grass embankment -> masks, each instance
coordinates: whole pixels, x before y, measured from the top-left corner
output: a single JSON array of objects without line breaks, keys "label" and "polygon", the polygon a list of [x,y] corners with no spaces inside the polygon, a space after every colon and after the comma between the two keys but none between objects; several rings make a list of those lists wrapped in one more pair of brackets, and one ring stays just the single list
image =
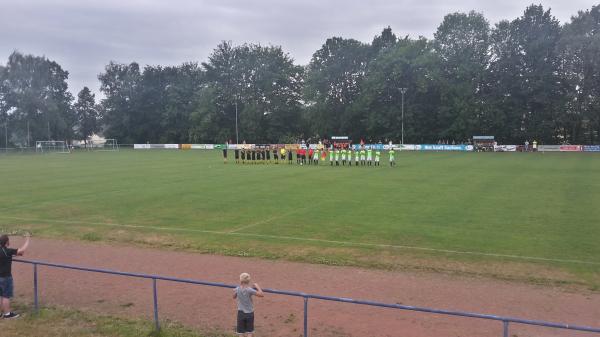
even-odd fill
[{"label": "grass embankment", "polygon": [[19,310],[26,310],[25,314],[18,319],[6,320],[0,320],[0,329],[2,337],[107,337],[138,337],[142,336],[157,337],[229,337],[234,336],[220,333],[202,333],[194,331],[172,322],[162,322],[161,330],[158,334],[154,329],[153,323],[148,321],[120,318],[61,308],[43,308],[36,314],[32,313],[30,308],[20,306]]},{"label": "grass embankment", "polygon": [[290,165],[236,165],[231,162],[224,166],[218,151],[131,151],[40,155],[9,155],[0,157],[0,227],[33,229],[36,235],[95,241],[105,240],[211,253],[388,269],[410,269],[478,275],[545,284],[572,284],[598,290],[600,286],[600,246],[596,242],[600,235],[600,181],[598,177],[600,156],[588,153],[399,153],[397,167],[389,168],[385,159],[381,167],[330,167],[328,162],[319,167]]}]

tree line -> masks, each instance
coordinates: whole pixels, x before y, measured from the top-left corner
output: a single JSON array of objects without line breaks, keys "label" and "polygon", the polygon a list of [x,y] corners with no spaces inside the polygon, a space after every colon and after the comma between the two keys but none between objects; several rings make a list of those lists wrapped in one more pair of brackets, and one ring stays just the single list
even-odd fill
[{"label": "tree line", "polygon": [[[444,140],[462,142],[476,135],[494,135],[499,142],[519,144],[527,140],[549,143],[591,144],[600,142],[600,5],[579,12],[563,25],[542,5],[530,5],[520,17],[491,25],[482,14],[476,12],[447,14],[431,39],[398,36],[388,26],[369,43],[338,37],[328,38],[306,66],[297,65],[281,47],[221,42],[204,63],[190,62],[175,66],[144,66],[110,62],[98,77],[104,98],[98,101],[88,88],[84,86],[75,99],[67,89],[68,73],[57,63],[46,58],[14,52],[0,69],[0,125],[10,125],[8,145],[25,146],[36,140],[86,140],[94,133],[118,139],[120,143],[221,143],[227,140],[253,143],[290,142],[299,139],[315,139],[344,134],[356,140],[400,142],[404,125],[404,143],[430,143]],[[404,119],[401,112],[404,97]]]}]

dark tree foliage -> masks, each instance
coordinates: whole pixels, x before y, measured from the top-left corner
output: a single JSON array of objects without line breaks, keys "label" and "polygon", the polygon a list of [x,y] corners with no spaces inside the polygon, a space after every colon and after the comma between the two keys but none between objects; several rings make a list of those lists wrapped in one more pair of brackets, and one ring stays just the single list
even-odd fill
[{"label": "dark tree foliage", "polygon": [[314,53],[307,70],[304,94],[307,105],[306,116],[312,135],[319,136],[342,134],[361,133],[366,127],[356,123],[356,116],[349,110],[352,104],[358,99],[362,92],[361,86],[365,76],[370,55],[370,46],[352,39],[345,39],[338,37],[327,39],[325,44],[319,50]]},{"label": "dark tree foliage", "polygon": [[106,68],[104,73],[100,74],[101,90],[105,96],[102,102],[102,111],[106,137],[118,139],[122,143],[144,142],[157,143],[186,143],[192,140],[192,125],[191,120],[197,96],[202,84],[202,72],[196,63],[187,63],[177,67],[146,66],[142,71],[137,63],[126,64],[118,64],[111,62]]},{"label": "dark tree foliage", "polygon": [[558,51],[560,60],[560,76],[564,85],[563,96],[565,100],[564,110],[559,110],[557,114],[560,126],[557,131],[557,137],[573,143],[600,143],[600,4],[587,11],[580,11],[577,16],[573,17],[571,23],[564,26],[558,46]]},{"label": "dark tree foliage", "polygon": [[[38,57],[12,52],[5,67],[0,68],[0,117],[4,123],[8,123],[9,137],[9,145],[18,146],[32,145],[37,140],[71,140],[73,136],[73,127],[76,121],[71,105],[73,97],[67,90],[67,84],[68,72],[63,70],[57,63],[44,57]],[[29,125],[29,138],[27,133]]]},{"label": "dark tree foliage", "polygon": [[[542,5],[531,5],[517,18],[501,21],[491,26],[482,14],[474,12],[446,14],[431,40],[398,34],[387,27],[368,44],[350,38],[330,37],[313,55],[307,67],[298,66],[280,47],[223,42],[216,47],[206,62],[167,67],[109,63],[99,77],[103,98],[98,108],[94,104],[94,96],[84,87],[75,104],[65,85],[68,74],[57,63],[42,57],[13,53],[5,66],[0,66],[0,124],[9,125],[10,145],[27,145],[27,123],[30,128],[31,140],[87,138],[95,131],[121,142],[191,143],[236,141],[254,143],[292,141],[301,138],[314,140],[334,135],[346,135],[357,141],[400,141],[404,124],[404,143],[463,142],[475,135],[494,135],[500,143],[520,144],[524,142],[598,144],[600,139],[600,5],[579,12],[563,25]],[[406,88],[403,119],[400,88]]]},{"label": "dark tree foliage", "polygon": [[561,81],[558,75],[560,61],[556,49],[560,33],[559,23],[551,14],[540,6],[531,6],[527,8],[523,16],[510,22],[504,21],[496,25],[492,33],[492,57],[491,68],[488,75],[488,98],[489,107],[491,115],[501,115],[495,122],[499,122],[492,131],[505,133],[499,138],[504,142],[522,143],[522,141],[535,139],[544,143],[556,143],[560,141],[557,137],[556,113],[562,104]]},{"label": "dark tree foliage", "polygon": [[397,141],[401,139],[402,122],[401,117],[401,87],[409,88],[405,96],[405,100],[412,103],[405,105],[404,123],[405,127],[405,142],[423,142],[436,137],[441,129],[438,123],[438,108],[440,101],[438,61],[431,44],[425,38],[417,40],[403,39],[393,46],[389,48],[370,64],[363,85],[363,92],[351,109],[354,123],[363,127],[355,134],[349,134],[355,139],[363,139],[367,141]]},{"label": "dark tree foliage", "polygon": [[202,64],[206,72],[206,84],[200,91],[200,97],[193,116],[195,128],[193,132],[195,141],[217,142],[236,141],[236,108],[238,126],[239,142],[246,141],[254,143],[283,141],[299,132],[303,78],[303,69],[293,64],[292,59],[279,47],[246,44],[239,46],[233,46],[228,42],[223,42],[213,51],[208,62]]},{"label": "dark tree foliage", "polygon": [[86,86],[79,92],[77,101],[74,105],[74,111],[77,117],[76,131],[76,135],[79,139],[83,140],[87,146],[87,141],[92,135],[100,130],[100,115],[98,107],[95,102],[95,96]]},{"label": "dark tree foliage", "polygon": [[485,72],[489,66],[489,25],[483,15],[473,12],[467,14],[457,13],[447,15],[435,34],[434,48],[439,61],[440,72],[439,83],[442,95],[439,107],[439,123],[442,128],[438,135],[442,139],[466,140],[475,134],[481,134],[489,132],[482,122],[484,105],[482,90],[484,83]]},{"label": "dark tree foliage", "polygon": [[128,65],[112,63],[106,66],[105,72],[98,76],[101,83],[100,90],[104,93],[105,97],[102,101],[102,106],[105,128],[105,136],[109,138],[117,138],[122,143],[144,142],[152,140],[146,136],[149,136],[148,127],[152,122],[144,119],[143,112],[138,108],[141,105],[140,90],[141,75],[138,63],[132,63]]}]

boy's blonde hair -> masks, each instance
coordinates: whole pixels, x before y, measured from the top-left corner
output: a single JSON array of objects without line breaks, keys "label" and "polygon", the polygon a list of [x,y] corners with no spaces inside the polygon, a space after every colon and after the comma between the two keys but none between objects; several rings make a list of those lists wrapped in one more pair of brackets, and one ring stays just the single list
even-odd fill
[{"label": "boy's blonde hair", "polygon": [[249,284],[251,279],[249,274],[247,273],[244,273],[240,274],[240,282],[243,284]]}]

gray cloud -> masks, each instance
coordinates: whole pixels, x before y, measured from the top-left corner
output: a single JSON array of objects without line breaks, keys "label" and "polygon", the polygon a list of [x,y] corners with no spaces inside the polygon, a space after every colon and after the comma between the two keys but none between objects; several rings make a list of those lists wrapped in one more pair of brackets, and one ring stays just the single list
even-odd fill
[{"label": "gray cloud", "polygon": [[[99,85],[96,77],[110,60],[127,63],[135,61],[143,65],[150,64],[172,65],[188,61],[205,61],[215,46],[223,40],[230,40],[237,44],[247,42],[280,45],[300,64],[308,63],[313,52],[319,48],[329,36],[342,36],[368,42],[385,27],[390,26],[397,35],[424,36],[431,37],[447,13],[474,10],[483,13],[492,25],[503,19],[512,19],[521,15],[528,2],[516,0],[492,1],[461,0],[457,1],[429,0],[369,0],[309,0],[297,1],[275,0],[115,0],[93,1],[69,0],[40,1],[28,0],[0,0],[0,56],[3,64],[13,50],[36,55],[44,55],[62,65],[70,73],[69,86],[74,95],[85,85],[97,92]],[[581,0],[538,0],[562,22],[566,22],[579,11],[591,8],[596,2]]]}]

